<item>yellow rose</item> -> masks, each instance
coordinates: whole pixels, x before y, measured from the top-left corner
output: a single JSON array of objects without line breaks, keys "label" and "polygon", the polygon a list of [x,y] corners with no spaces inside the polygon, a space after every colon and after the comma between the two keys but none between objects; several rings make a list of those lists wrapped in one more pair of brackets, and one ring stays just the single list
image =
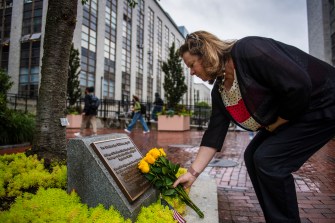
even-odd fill
[{"label": "yellow rose", "polygon": [[143,159],[138,163],[138,168],[139,168],[144,165],[148,163]]},{"label": "yellow rose", "polygon": [[160,156],[160,151],[156,148],[154,148],[150,150],[149,153],[151,155],[156,159]]},{"label": "yellow rose", "polygon": [[150,164],[151,164],[155,163],[156,159],[150,154],[148,153],[145,157],[145,161],[149,163]]},{"label": "yellow rose", "polygon": [[164,148],[160,148],[159,150],[161,154],[161,156],[166,156],[166,154],[163,149]]},{"label": "yellow rose", "polygon": [[149,164],[146,162],[142,162],[140,166],[139,165],[139,169],[140,169],[142,173],[148,173],[150,170]]}]

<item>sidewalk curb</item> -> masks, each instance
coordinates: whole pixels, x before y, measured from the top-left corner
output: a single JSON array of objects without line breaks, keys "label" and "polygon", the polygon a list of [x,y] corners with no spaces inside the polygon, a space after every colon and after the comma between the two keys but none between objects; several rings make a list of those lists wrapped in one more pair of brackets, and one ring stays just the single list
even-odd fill
[{"label": "sidewalk curb", "polygon": [[205,170],[198,178],[194,183],[191,188],[190,195],[191,200],[199,207],[199,209],[203,211],[205,218],[201,219],[194,210],[187,206],[186,212],[185,219],[188,222],[214,223],[219,223],[218,208],[217,186],[214,179],[208,175],[208,171]]}]

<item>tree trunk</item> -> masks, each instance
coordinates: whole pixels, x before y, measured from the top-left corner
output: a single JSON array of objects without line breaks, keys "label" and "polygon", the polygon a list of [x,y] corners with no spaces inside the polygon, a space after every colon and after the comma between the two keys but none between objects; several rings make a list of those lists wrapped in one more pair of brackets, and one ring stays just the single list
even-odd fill
[{"label": "tree trunk", "polygon": [[69,60],[70,50],[76,23],[77,9],[78,0],[49,0],[45,31],[44,43],[43,47],[44,53],[42,60],[41,79],[37,106],[36,131],[32,149],[28,154],[36,154],[47,161],[60,161],[66,159],[66,127],[61,126],[60,118],[66,118],[66,104],[67,84]]}]

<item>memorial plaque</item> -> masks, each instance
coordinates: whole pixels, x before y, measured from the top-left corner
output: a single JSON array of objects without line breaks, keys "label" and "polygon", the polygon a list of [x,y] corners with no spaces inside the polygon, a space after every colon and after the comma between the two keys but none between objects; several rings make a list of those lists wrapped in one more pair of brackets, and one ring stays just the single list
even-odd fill
[{"label": "memorial plaque", "polygon": [[126,137],[119,138],[95,142],[91,144],[94,150],[105,166],[114,179],[129,202],[133,202],[146,191],[151,187],[150,182],[142,175],[140,171],[137,167],[139,161],[143,158],[141,154],[130,138]]}]

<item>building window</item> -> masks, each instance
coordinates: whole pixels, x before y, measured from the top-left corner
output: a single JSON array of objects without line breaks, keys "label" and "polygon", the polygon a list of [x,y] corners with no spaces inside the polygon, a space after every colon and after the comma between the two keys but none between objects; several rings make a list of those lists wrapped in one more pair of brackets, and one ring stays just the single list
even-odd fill
[{"label": "building window", "polygon": [[97,35],[97,0],[90,0],[83,6],[83,20],[81,38],[81,63],[80,84],[83,90],[86,87],[95,86],[96,59]]},{"label": "building window", "polygon": [[158,92],[161,96],[162,94],[162,67],[161,69],[162,63],[162,55],[163,37],[163,28],[162,21],[160,18],[156,18],[158,19],[157,38],[157,57],[158,57],[157,61],[157,65],[156,84],[156,92]]},{"label": "building window", "polygon": [[137,69],[136,76],[136,83],[135,94],[141,98],[142,100],[143,94],[143,65],[144,45],[143,47],[144,41],[144,2],[145,1],[141,0],[138,2],[137,9],[137,29],[136,44],[137,42],[136,51],[136,71]]},{"label": "building window", "polygon": [[332,58],[332,63],[334,67],[335,65],[335,31],[331,36],[331,44]]},{"label": "building window", "polygon": [[8,1],[4,1],[0,2],[0,17],[1,15],[0,22],[0,41],[1,45],[0,50],[0,56],[1,68],[5,70],[8,70],[9,47],[10,41],[9,43],[10,37],[11,20],[12,14],[12,0],[6,0]]},{"label": "building window", "polygon": [[43,0],[34,0],[30,1],[26,1],[24,5],[23,13],[22,30],[22,36],[29,34],[37,33],[41,33],[41,29],[43,5]]},{"label": "building window", "polygon": [[164,33],[165,37],[164,41],[165,53],[165,60],[167,60],[169,55],[169,45],[170,47],[169,40],[169,29],[166,25],[165,28]]},{"label": "building window", "polygon": [[154,53],[153,55],[154,49],[154,11],[150,8],[149,7],[148,22],[148,64],[147,71],[148,69],[147,84],[147,101],[150,102],[152,101],[153,95],[153,59]]},{"label": "building window", "polygon": [[106,4],[105,23],[105,28],[104,51],[104,71],[103,92],[103,96],[106,98],[115,99],[115,71],[116,49],[116,39],[117,17],[117,0],[107,0]]},{"label": "building window", "polygon": [[[175,35],[172,33],[171,34],[171,44],[169,45],[172,45],[172,43],[175,43]],[[175,45],[176,45],[177,44],[175,44]]]},{"label": "building window", "polygon": [[121,60],[122,78],[122,92],[123,98],[130,98],[130,85],[131,63],[131,50],[132,28],[132,8],[128,5],[128,1],[124,0],[123,5],[123,11],[122,32],[122,56]]},{"label": "building window", "polygon": [[29,1],[24,1],[23,14],[21,43],[20,60],[19,87],[19,94],[31,97],[37,96],[38,94],[39,79],[40,67],[39,60],[40,62],[40,50],[41,26],[43,6],[43,0],[33,0]]},{"label": "building window", "polygon": [[40,68],[39,64],[40,54],[40,41],[36,41],[38,42],[26,42],[21,44],[21,53],[20,64],[19,87],[19,94],[22,95],[26,96],[33,97],[38,95],[38,89]]}]

